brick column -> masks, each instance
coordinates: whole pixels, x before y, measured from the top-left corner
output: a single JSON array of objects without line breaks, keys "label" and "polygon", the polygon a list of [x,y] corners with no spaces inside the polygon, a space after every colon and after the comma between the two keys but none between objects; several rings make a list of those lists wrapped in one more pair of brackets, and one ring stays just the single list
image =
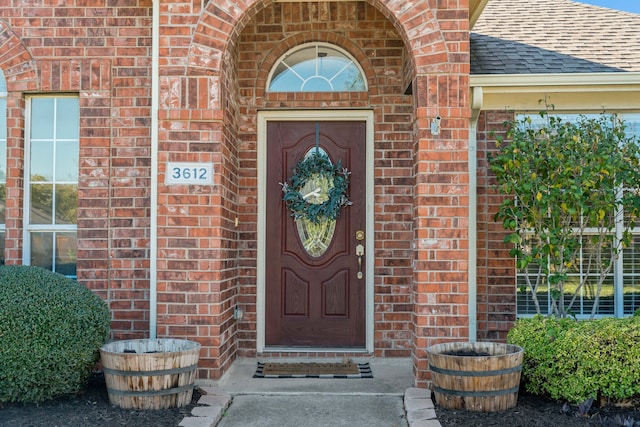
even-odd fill
[{"label": "brick column", "polygon": [[[416,77],[416,98],[419,104],[416,113],[416,120],[414,208],[414,347],[413,351],[416,385],[426,387],[429,378],[426,348],[432,344],[448,341],[467,341],[469,332],[468,305],[468,182],[468,110],[462,107],[465,98],[458,89],[459,77],[454,74]],[[439,135],[433,135],[430,128],[432,119],[441,116],[441,130]]]},{"label": "brick column", "polygon": [[[177,76],[161,78],[162,97],[160,113],[158,195],[158,258],[157,262],[158,322],[157,336],[178,337],[195,340],[202,344],[199,362],[199,379],[217,379],[235,356],[235,323],[232,319],[236,296],[236,240],[235,218],[237,214],[235,204],[237,180],[235,150],[229,147],[230,138],[227,133],[232,132],[233,126],[226,126],[226,113],[219,108],[218,89],[219,81],[217,77],[200,76],[188,77]],[[166,162],[189,162],[213,165],[213,185],[165,185]]]}]

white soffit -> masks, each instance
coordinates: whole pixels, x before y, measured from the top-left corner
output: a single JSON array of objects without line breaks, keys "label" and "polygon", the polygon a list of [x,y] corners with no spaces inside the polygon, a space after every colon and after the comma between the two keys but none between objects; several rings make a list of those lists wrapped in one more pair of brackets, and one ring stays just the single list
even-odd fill
[{"label": "white soffit", "polygon": [[511,110],[534,109],[539,109],[541,100],[554,105],[559,109],[598,110],[628,109],[640,111],[640,73],[634,72],[618,73],[545,74],[491,75],[470,75],[470,88],[482,88],[482,110],[498,110],[507,109]]}]

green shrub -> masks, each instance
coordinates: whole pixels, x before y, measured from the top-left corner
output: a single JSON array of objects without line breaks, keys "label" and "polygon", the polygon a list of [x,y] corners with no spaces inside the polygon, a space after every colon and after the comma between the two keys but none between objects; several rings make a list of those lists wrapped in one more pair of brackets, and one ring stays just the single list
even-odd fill
[{"label": "green shrub", "polygon": [[65,394],[76,392],[85,386],[92,367],[98,360],[100,347],[108,338],[110,316],[107,304],[85,287],[64,276],[41,268],[28,266],[1,266],[0,271],[0,402],[39,402]]},{"label": "green shrub", "polygon": [[640,317],[636,316],[620,319],[608,318],[584,321],[538,317],[518,320],[508,335],[507,342],[524,347],[523,374],[526,389],[535,394],[547,395],[556,400],[565,400],[572,403],[580,403],[589,398],[599,399],[606,398],[617,400],[640,395],[640,334]]}]

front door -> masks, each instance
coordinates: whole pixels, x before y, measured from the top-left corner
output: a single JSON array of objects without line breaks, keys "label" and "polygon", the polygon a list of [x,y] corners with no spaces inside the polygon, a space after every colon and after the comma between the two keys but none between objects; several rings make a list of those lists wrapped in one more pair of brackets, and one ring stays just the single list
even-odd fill
[{"label": "front door", "polygon": [[[365,173],[366,121],[268,121],[267,126],[267,147],[265,297],[265,346],[308,347],[314,348],[339,347],[364,348],[366,339],[365,305],[366,287],[364,252],[365,242]],[[281,183],[288,181],[296,164],[315,151],[326,154],[335,166],[339,162],[350,172],[347,193],[352,204],[341,208],[340,217],[333,223],[309,224],[291,217],[291,212],[284,203]]]}]

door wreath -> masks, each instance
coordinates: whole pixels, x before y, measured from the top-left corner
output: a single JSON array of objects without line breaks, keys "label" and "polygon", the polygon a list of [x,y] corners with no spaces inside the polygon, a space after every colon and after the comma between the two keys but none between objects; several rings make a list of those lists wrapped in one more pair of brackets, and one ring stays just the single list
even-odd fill
[{"label": "door wreath", "polygon": [[307,156],[294,167],[293,174],[286,183],[282,183],[283,199],[293,218],[297,220],[301,218],[317,224],[325,220],[335,220],[339,217],[342,207],[353,204],[349,199],[347,193],[350,172],[342,166],[340,160],[334,165],[326,154],[316,151]]}]

